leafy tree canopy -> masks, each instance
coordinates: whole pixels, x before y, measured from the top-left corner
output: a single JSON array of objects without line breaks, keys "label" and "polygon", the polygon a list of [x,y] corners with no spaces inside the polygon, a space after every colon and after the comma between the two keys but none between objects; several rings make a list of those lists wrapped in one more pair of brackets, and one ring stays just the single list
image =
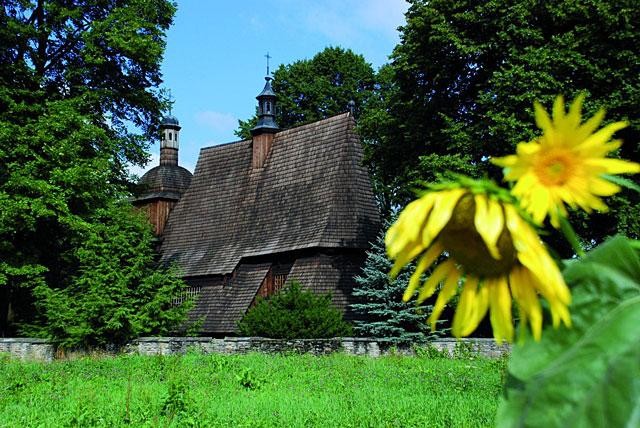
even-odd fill
[{"label": "leafy tree canopy", "polygon": [[[284,129],[322,119],[346,111],[350,101],[354,101],[356,118],[367,106],[375,87],[375,73],[371,65],[367,63],[363,56],[339,47],[327,47],[309,60],[300,60],[288,65],[280,65],[273,75],[273,88],[277,95],[278,109],[275,119],[280,128]],[[250,138],[250,131],[257,123],[257,115],[246,121],[240,120],[236,135],[242,138]]]},{"label": "leafy tree canopy", "polygon": [[[118,302],[121,310],[135,313],[150,302],[166,302],[164,284],[173,284],[174,275],[153,269],[150,232],[138,219],[119,205],[127,198],[125,162],[142,163],[145,158],[144,150],[155,135],[157,119],[164,104],[157,87],[161,81],[159,67],[164,47],[164,33],[170,24],[175,10],[171,2],[132,0],[113,2],[75,1],[26,1],[8,0],[0,8],[0,205],[0,302],[0,329],[2,334],[15,334],[16,329],[44,336],[75,335],[83,339],[116,327],[110,314],[100,319],[111,326],[103,330],[94,323],[82,326],[84,333],[78,333],[78,324],[86,321],[81,312],[97,310],[83,305],[79,296],[90,290],[130,289],[142,287],[138,297],[129,299],[110,294],[100,303],[108,306]],[[165,323],[157,319],[141,322],[133,329],[122,325],[122,334],[140,332]],[[72,310],[77,323],[63,330],[53,316],[69,320],[64,304]],[[158,284],[157,296],[148,285],[150,280]],[[140,279],[155,274],[168,276],[163,279]],[[61,304],[57,312],[52,303],[56,299]],[[120,333],[109,334],[116,341]],[[116,254],[128,254],[127,260]]]},{"label": "leafy tree canopy", "polygon": [[[617,135],[625,141],[620,154],[627,159],[639,160],[640,156],[640,27],[640,12],[635,1],[566,0],[559,2],[541,2],[526,0],[476,2],[467,0],[410,0],[406,23],[401,29],[401,41],[392,54],[394,90],[386,97],[390,118],[386,123],[386,133],[369,152],[369,161],[385,174],[378,174],[397,204],[405,204],[412,194],[392,189],[409,188],[408,184],[417,179],[433,181],[444,168],[477,176],[486,174],[499,178],[498,169],[489,165],[488,157],[513,153],[516,143],[539,135],[533,119],[533,101],[538,100],[549,107],[558,93],[572,99],[581,92],[586,92],[585,116],[591,116],[600,108],[606,108],[608,121],[627,120],[631,125]],[[599,216],[597,227],[583,227],[579,232],[588,240],[601,241],[604,236],[620,231],[633,236],[640,236],[639,207],[637,195],[624,194],[610,200],[611,213]]]}]

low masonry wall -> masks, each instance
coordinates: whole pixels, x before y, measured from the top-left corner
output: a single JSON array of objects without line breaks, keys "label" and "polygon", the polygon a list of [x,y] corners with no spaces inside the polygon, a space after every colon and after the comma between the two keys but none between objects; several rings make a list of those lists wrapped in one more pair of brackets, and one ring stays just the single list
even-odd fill
[{"label": "low masonry wall", "polygon": [[[365,338],[299,339],[272,339],[256,337],[227,337],[222,339],[207,337],[148,337],[137,339],[123,348],[122,352],[130,354],[151,355],[179,355],[194,349],[202,353],[235,354],[252,352],[273,353],[294,352],[321,355],[337,352],[343,352],[350,355],[363,355],[373,357],[392,354],[409,356],[421,352],[411,345],[397,345],[392,342],[381,339]],[[456,352],[473,354],[489,357],[498,357],[510,351],[509,344],[498,345],[493,339],[472,339],[437,339],[426,345],[453,356]],[[26,338],[12,338],[10,339],[0,339],[0,353],[8,353],[13,359],[51,361],[56,356],[54,346],[45,340]]]},{"label": "low masonry wall", "polygon": [[0,338],[0,354],[8,354],[13,358],[24,360],[51,361],[54,357],[54,346],[45,339],[25,338]]}]

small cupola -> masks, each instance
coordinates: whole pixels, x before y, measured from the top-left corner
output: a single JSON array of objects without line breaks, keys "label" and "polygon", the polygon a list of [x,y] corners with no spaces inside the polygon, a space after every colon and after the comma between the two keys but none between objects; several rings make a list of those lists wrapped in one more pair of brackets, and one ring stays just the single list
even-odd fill
[{"label": "small cupola", "polygon": [[265,133],[273,133],[278,132],[279,128],[275,121],[276,105],[276,95],[272,88],[271,83],[272,78],[268,76],[265,78],[266,82],[263,90],[256,98],[258,101],[258,124],[251,131],[253,136]]},{"label": "small cupola", "polygon": [[179,133],[181,129],[178,119],[170,115],[163,118],[160,125],[161,134],[160,147],[160,164],[145,173],[140,179],[135,190],[136,197],[133,201],[134,206],[146,212],[156,235],[160,236],[163,232],[170,213],[173,208],[190,186],[192,175],[190,171],[178,165]]},{"label": "small cupola", "polygon": [[265,77],[266,82],[264,88],[260,94],[256,97],[258,101],[258,121],[256,126],[251,130],[252,138],[252,149],[253,153],[252,160],[252,169],[258,169],[263,167],[267,159],[276,134],[280,130],[275,120],[276,106],[276,95],[272,88],[271,83],[272,77]]},{"label": "small cupola", "polygon": [[170,115],[163,118],[160,127],[161,132],[160,153],[160,165],[178,165],[179,135],[181,127],[180,127],[178,119]]}]

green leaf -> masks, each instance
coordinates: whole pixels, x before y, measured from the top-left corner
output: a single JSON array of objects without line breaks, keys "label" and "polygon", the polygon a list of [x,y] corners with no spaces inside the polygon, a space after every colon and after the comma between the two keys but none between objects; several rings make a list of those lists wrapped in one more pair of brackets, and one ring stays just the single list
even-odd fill
[{"label": "green leaf", "polygon": [[613,183],[618,185],[629,189],[634,190],[640,194],[640,187],[632,180],[617,176],[613,175],[602,175],[602,179],[603,178]]},{"label": "green leaf", "polygon": [[584,260],[571,263],[564,272],[565,278],[572,288],[573,300],[571,307],[573,325],[571,329],[545,329],[541,342],[529,341],[514,347],[509,367],[508,380],[498,413],[498,427],[542,426],[546,427],[567,426],[638,426],[640,422],[640,313],[640,257],[629,239],[617,236],[590,252]]}]

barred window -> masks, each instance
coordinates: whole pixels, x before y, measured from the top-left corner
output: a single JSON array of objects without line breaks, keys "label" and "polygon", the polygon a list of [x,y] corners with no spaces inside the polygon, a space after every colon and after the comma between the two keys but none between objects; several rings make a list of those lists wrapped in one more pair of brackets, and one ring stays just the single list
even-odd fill
[{"label": "barred window", "polygon": [[285,274],[275,274],[274,277],[274,292],[280,290],[283,286],[285,283],[287,275]]},{"label": "barred window", "polygon": [[194,299],[199,295],[201,290],[201,286],[191,286],[193,287],[188,287],[183,290],[178,296],[173,299],[172,303],[175,305],[179,305],[188,300]]}]

